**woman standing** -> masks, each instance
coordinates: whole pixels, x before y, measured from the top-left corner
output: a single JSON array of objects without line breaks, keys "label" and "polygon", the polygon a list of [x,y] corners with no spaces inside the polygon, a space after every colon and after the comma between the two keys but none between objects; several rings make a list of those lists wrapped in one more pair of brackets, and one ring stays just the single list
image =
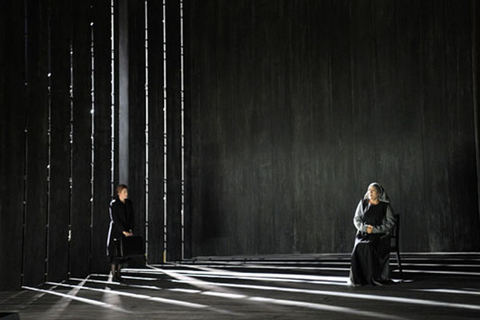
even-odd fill
[{"label": "woman standing", "polygon": [[117,256],[117,247],[122,238],[125,237],[133,236],[134,225],[133,218],[133,210],[132,203],[128,198],[128,186],[121,184],[117,186],[115,199],[110,202],[109,215],[110,213],[110,224],[107,241],[107,258],[111,266],[111,272],[114,281],[121,281],[121,270],[122,264],[128,259]]},{"label": "woman standing", "polygon": [[354,247],[351,257],[350,282],[352,286],[356,286],[368,284],[377,285],[382,285],[382,282],[389,281],[390,230],[394,227],[395,221],[394,216],[387,193],[378,183],[371,183],[368,188],[363,200],[361,200],[357,207],[354,218],[354,224],[357,230]]}]

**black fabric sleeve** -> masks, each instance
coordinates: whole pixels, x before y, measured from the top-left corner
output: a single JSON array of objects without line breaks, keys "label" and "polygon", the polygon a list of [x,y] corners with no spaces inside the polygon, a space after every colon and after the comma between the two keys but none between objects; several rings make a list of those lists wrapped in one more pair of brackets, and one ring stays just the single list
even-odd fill
[{"label": "black fabric sleeve", "polygon": [[130,228],[128,229],[132,230],[132,234],[135,229],[134,218],[133,204],[129,201],[130,205],[129,218],[129,224]]}]

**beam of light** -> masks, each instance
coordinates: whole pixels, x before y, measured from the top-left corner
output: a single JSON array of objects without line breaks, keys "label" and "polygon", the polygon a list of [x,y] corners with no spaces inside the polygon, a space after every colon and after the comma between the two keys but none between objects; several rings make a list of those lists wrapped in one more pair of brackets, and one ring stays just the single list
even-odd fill
[{"label": "beam of light", "polygon": [[[267,264],[254,264],[231,265],[227,264],[202,264],[188,265],[180,264],[177,266],[193,267],[191,266],[204,267],[214,267],[218,269],[235,268],[258,269],[290,269],[297,270],[295,269],[306,270],[345,270],[347,269],[336,267],[331,267],[309,266],[311,267],[302,266],[301,267],[302,263],[297,263],[289,265]],[[473,268],[479,268],[480,264],[462,264],[440,263],[407,263],[403,262],[401,266],[428,267],[456,267],[464,268],[462,267]],[[329,262],[325,263],[315,263],[321,265],[332,265],[349,266],[351,262]],[[390,265],[399,265],[395,262],[391,262]],[[311,263],[303,263],[306,264],[313,264]],[[301,266],[294,266],[299,265]]]},{"label": "beam of light", "polygon": [[188,293],[201,293],[201,291],[200,290],[190,289],[174,288],[170,289],[166,289],[169,291],[177,292]]},{"label": "beam of light", "polygon": [[[196,286],[204,290],[214,290],[219,288],[214,287],[216,286],[210,284],[209,282],[205,282],[182,274],[176,270],[167,270],[158,268],[148,265],[146,265],[150,268],[154,270],[151,270],[157,274],[160,273],[165,274],[175,279],[181,280],[184,281],[190,281],[194,280],[195,282],[195,286]],[[227,293],[231,293],[229,292],[224,292]]]},{"label": "beam of light", "polygon": [[[370,300],[391,302],[407,304],[411,304],[429,306],[436,306],[476,310],[480,310],[480,305],[475,305],[443,302],[431,300],[409,298],[389,296],[372,295],[356,293],[338,292],[322,290],[301,289],[253,285],[221,283],[212,283],[213,285],[237,288],[254,289],[258,290],[279,291],[297,293],[333,296],[347,298]],[[188,283],[193,285],[193,283]]]},{"label": "beam of light", "polygon": [[457,294],[476,295],[480,295],[480,291],[467,291],[468,289],[461,290],[445,289],[415,289],[415,291],[433,292],[438,293],[446,293]]},{"label": "beam of light", "polygon": [[173,277],[177,278],[180,276],[188,277],[187,274],[193,276],[227,276],[235,278],[246,276],[256,279],[262,278],[265,279],[274,279],[277,281],[281,281],[284,279],[319,281],[346,282],[349,277],[329,276],[310,275],[298,274],[292,274],[270,273],[253,273],[230,271],[224,270],[216,271],[216,270],[208,272],[209,271],[202,272],[191,270],[182,270],[178,269],[174,270],[168,270],[157,268],[155,268],[156,272],[152,271],[145,271],[145,269],[128,269],[127,272],[134,272],[157,273],[159,271]]},{"label": "beam of light", "polygon": [[[119,286],[123,286],[128,287],[146,289],[157,290],[161,290],[163,289],[157,286],[141,285],[139,285],[129,284],[116,282],[115,284]],[[100,280],[94,280],[90,279],[90,280],[85,281],[91,283],[108,284],[108,285],[112,284],[112,282]],[[79,281],[82,279],[76,278],[69,278],[69,280],[75,281]]]},{"label": "beam of light", "polygon": [[[358,315],[367,317],[371,317],[385,319],[404,319],[399,317],[379,313],[375,312],[363,311],[357,309],[335,306],[325,304],[311,303],[300,301],[277,299],[261,297],[251,297],[247,295],[239,294],[233,294],[220,292],[195,290],[174,288],[168,290],[179,292],[198,294],[233,299],[240,299],[248,301],[265,303],[289,306],[299,307],[319,310]],[[233,287],[246,288],[250,288],[261,287],[259,286],[235,285],[230,285]],[[216,286],[228,286],[228,284],[220,283],[210,283]],[[305,290],[297,289],[303,293]],[[205,284],[202,280],[198,282]],[[175,281],[179,283],[184,281]],[[291,292],[295,292],[293,288]],[[191,284],[195,283],[188,283]]]},{"label": "beam of light", "polygon": [[[244,265],[239,268],[254,269],[267,269],[290,270],[323,270],[344,271],[349,271],[349,268],[327,267],[301,267],[281,266],[261,265],[257,265],[254,264],[250,265]],[[183,266],[188,268],[201,270],[211,272],[230,272],[221,269],[230,268],[227,266],[216,266],[213,268],[208,266],[194,265],[180,265],[180,264],[176,266]]]},{"label": "beam of light", "polygon": [[214,296],[218,297],[236,299],[243,299],[247,297],[247,296],[240,294],[225,293],[221,292],[209,291],[204,291],[206,292],[201,292],[201,294],[210,296]]},{"label": "beam of light", "polygon": [[476,276],[480,276],[480,274],[479,272],[459,271],[443,271],[437,270],[439,271],[431,270],[415,270],[407,269],[402,271],[405,273],[420,273],[439,274],[458,275]]},{"label": "beam of light", "polygon": [[[59,317],[59,315],[63,313],[70,304],[72,300],[72,299],[64,297],[63,296],[61,300],[60,301],[50,308],[50,310],[46,312],[45,318],[51,319],[55,319]],[[76,296],[80,290],[80,288],[72,288],[67,294],[67,295],[72,296]],[[79,287],[83,286],[89,277],[88,275],[87,278],[83,279],[78,279],[80,280]]]},{"label": "beam of light", "polygon": [[319,284],[344,285],[348,285],[347,280],[349,279],[345,276],[345,280],[343,283],[337,282],[320,281],[300,280],[293,279],[277,278],[265,278],[253,276],[239,276],[219,275],[199,274],[197,275],[193,275],[194,278],[201,278],[230,279],[243,280],[264,281],[275,282],[298,283],[312,283]]},{"label": "beam of light", "polygon": [[[317,276],[317,278],[321,277],[325,278],[325,276],[303,275],[280,274],[274,273],[250,273],[229,271],[225,270],[225,271],[212,272],[217,275],[231,275],[232,277],[236,277],[241,274],[247,274],[253,277],[258,278],[262,277],[269,278],[282,278],[295,279],[314,280]],[[464,271],[455,271],[433,270],[426,270],[404,269],[403,272],[410,273],[418,273],[441,274],[457,275],[476,276],[480,276],[480,272]],[[186,270],[169,270],[177,273],[187,274],[191,274],[195,276],[201,276],[202,274],[194,271]],[[350,269],[348,268],[328,268],[328,270],[347,271]],[[338,278],[346,278],[344,277],[335,277]],[[331,278],[336,278],[332,276]]]},{"label": "beam of light", "polygon": [[[310,277],[315,277],[316,281],[331,283],[335,283],[336,282],[340,284],[347,283],[345,282],[349,279],[345,277],[333,276],[324,276],[317,275],[313,276],[307,276]],[[194,265],[189,265],[185,267],[193,269],[201,270],[210,273],[219,274],[232,275],[232,271],[224,270],[220,270],[213,268],[201,267]],[[291,275],[280,274],[282,278],[287,277],[291,278]],[[238,277],[238,273],[235,272],[234,277]],[[250,275],[253,273],[240,273],[244,275],[246,274]],[[275,279],[277,274],[278,273],[273,273]],[[341,269],[347,271],[350,269]],[[294,278],[298,279],[296,274]],[[262,275],[262,272],[257,274]],[[267,275],[271,275],[268,272]],[[310,278],[310,282],[311,280],[313,278]]]},{"label": "beam of light", "polygon": [[[213,285],[208,282],[203,281],[198,279],[187,276],[171,270],[167,270],[155,267],[147,264],[147,267],[151,268],[151,272],[166,274],[174,279],[178,279],[180,281],[194,282],[193,286],[198,288],[210,292],[210,291],[218,293],[217,295],[221,293],[225,294],[225,297],[231,297],[237,293],[231,292],[221,287]],[[142,271],[142,269],[138,270],[130,269],[134,272]]]},{"label": "beam of light", "polygon": [[252,297],[247,300],[254,301],[264,303],[268,303],[280,305],[289,306],[300,307],[333,312],[350,314],[356,317],[362,316],[366,318],[370,318],[391,319],[405,319],[400,317],[374,312],[367,311],[363,311],[356,309],[344,307],[328,305],[325,304],[311,303],[300,301],[267,298],[261,297]]},{"label": "beam of light", "polygon": [[406,266],[423,267],[458,267],[462,268],[464,267],[468,268],[472,267],[476,268],[480,268],[480,264],[458,264],[438,263],[402,263],[402,266]]},{"label": "beam of light", "polygon": [[[327,276],[292,275],[284,274],[282,278],[275,277],[282,274],[275,274],[277,273],[269,274],[273,277],[261,277],[260,274],[241,272],[224,271],[224,270],[217,271],[210,268],[211,272],[199,272],[183,270],[166,270],[156,268],[160,270],[173,278],[181,280],[182,279],[193,281],[198,280],[197,278],[212,278],[235,279],[259,281],[284,282],[297,283],[327,284],[331,285],[348,286],[349,277]],[[128,272],[144,272],[146,269],[129,269]],[[319,279],[317,280],[298,280],[297,277],[309,277],[312,279]],[[209,282],[206,282],[201,288],[205,290],[213,289],[206,284]],[[192,276],[186,276],[182,274],[186,272]],[[294,277],[294,279],[287,279],[288,275]],[[152,274],[153,271],[146,272]],[[196,284],[200,285],[200,281]]]},{"label": "beam of light", "polygon": [[[119,307],[99,301],[91,299],[74,296],[57,292],[53,291],[36,288],[26,286],[22,286],[23,289],[54,295],[67,298],[73,300],[101,307],[106,308],[125,313],[131,313],[131,312]],[[67,285],[57,284],[57,285],[61,286],[65,286]]]},{"label": "beam of light", "polygon": [[[122,274],[122,278],[138,280],[153,281],[159,280],[156,278],[138,277],[130,276],[126,276]],[[113,276],[110,274],[91,274],[90,276],[102,277],[106,277],[109,278]],[[121,270],[124,271],[124,269]]]},{"label": "beam of light", "polygon": [[[100,292],[115,294],[120,296],[124,296],[128,297],[159,302],[167,304],[179,305],[180,306],[192,308],[207,308],[208,306],[200,304],[193,303],[170,299],[150,296],[142,294],[137,294],[108,289],[102,289],[83,286],[81,289],[86,290]],[[56,283],[55,284],[59,286],[75,288],[80,286],[64,284]],[[54,284],[52,283],[47,281],[47,284]]]}]

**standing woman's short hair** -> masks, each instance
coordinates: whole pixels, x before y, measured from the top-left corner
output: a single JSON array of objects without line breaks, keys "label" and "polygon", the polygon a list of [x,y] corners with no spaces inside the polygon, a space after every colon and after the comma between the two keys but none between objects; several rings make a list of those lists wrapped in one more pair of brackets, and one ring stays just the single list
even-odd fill
[{"label": "standing woman's short hair", "polygon": [[116,195],[118,195],[122,190],[127,189],[129,188],[124,184],[119,184],[116,188]]}]

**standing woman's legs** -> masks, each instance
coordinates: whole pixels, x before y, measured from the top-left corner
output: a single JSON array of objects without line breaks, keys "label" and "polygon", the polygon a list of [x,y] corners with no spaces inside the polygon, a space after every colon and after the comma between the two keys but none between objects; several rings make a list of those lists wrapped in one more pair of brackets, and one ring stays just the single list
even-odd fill
[{"label": "standing woman's legs", "polygon": [[120,260],[116,267],[116,271],[117,277],[119,280],[120,281],[122,281],[123,280],[121,276],[121,273],[122,263]]},{"label": "standing woman's legs", "polygon": [[116,265],[117,264],[113,263],[111,265],[111,272],[113,280],[116,280]]}]

